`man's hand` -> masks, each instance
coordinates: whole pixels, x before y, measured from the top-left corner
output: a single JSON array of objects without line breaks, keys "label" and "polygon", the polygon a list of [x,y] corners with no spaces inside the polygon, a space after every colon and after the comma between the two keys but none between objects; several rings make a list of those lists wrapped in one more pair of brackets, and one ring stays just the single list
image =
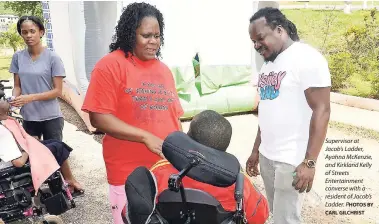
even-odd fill
[{"label": "man's hand", "polygon": [[246,171],[249,176],[256,176],[260,174],[258,169],[259,159],[259,151],[254,149],[253,150],[251,154],[246,163]]},{"label": "man's hand", "polygon": [[33,97],[30,95],[21,95],[16,97],[15,98],[15,99],[11,101],[10,102],[11,105],[17,107],[22,107],[24,105],[29,103],[33,101]]},{"label": "man's hand", "polygon": [[155,153],[164,159],[165,158],[162,152],[162,150],[163,140],[154,135],[149,133],[144,139],[144,143],[147,147],[150,150],[154,153]]},{"label": "man's hand", "polygon": [[310,192],[310,191],[312,187],[315,174],[315,168],[309,168],[303,163],[302,163],[295,169],[296,175],[292,183],[292,186],[301,193],[302,193],[306,190],[307,193]]}]

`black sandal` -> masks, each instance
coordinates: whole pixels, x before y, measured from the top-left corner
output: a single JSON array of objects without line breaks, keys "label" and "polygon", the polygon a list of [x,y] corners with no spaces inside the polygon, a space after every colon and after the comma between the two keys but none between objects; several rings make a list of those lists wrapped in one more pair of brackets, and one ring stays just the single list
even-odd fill
[{"label": "black sandal", "polygon": [[79,197],[84,196],[84,192],[85,193],[83,189],[79,190],[78,189],[74,189],[74,192],[71,192],[72,197],[75,198]]},{"label": "black sandal", "polygon": [[[70,185],[68,186],[71,194],[73,198],[76,198],[84,195],[85,192],[84,189],[77,189],[74,187]],[[73,188],[73,192],[72,190]]]}]

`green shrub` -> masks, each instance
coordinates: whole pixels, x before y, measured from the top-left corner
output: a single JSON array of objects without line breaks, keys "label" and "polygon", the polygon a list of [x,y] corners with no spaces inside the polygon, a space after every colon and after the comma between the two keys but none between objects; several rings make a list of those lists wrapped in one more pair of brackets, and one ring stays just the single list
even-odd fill
[{"label": "green shrub", "polygon": [[373,78],[372,83],[371,81],[372,91],[371,93],[373,98],[378,99],[379,99],[379,73],[376,73]]},{"label": "green shrub", "polygon": [[[338,46],[339,50],[332,49],[328,46],[328,57],[332,78],[333,91],[347,92],[343,90],[350,89],[348,92],[354,92],[358,96],[362,96],[364,91],[365,96],[368,97],[379,98],[379,48],[379,25],[376,21],[376,11],[372,10],[366,15],[364,17],[363,25],[352,25],[343,33],[343,45]],[[361,87],[361,91],[351,91],[352,88],[356,88]],[[371,86],[365,87],[362,83],[368,82]],[[355,79],[350,79],[353,75]],[[359,76],[360,80],[355,77]],[[368,92],[367,89],[371,89]]]},{"label": "green shrub", "polygon": [[344,52],[340,52],[333,54],[329,55],[327,58],[329,62],[329,66],[331,75],[332,87],[332,91],[337,91],[343,88],[346,88],[348,83],[347,82],[350,76],[356,72],[355,64],[353,62],[352,55],[348,52],[346,52],[342,51]]},{"label": "green shrub", "polygon": [[345,37],[348,51],[352,54],[354,64],[358,67],[358,71],[362,79],[371,83],[371,91],[370,95],[375,98],[379,98],[379,90],[378,85],[379,81],[378,77],[379,73],[379,49],[378,51],[379,43],[379,26],[376,20],[376,10],[371,10],[364,18],[364,26],[360,27],[353,26],[349,28],[345,34]]},{"label": "green shrub", "polygon": [[308,43],[317,48],[326,56],[329,63],[331,74],[333,91],[356,96],[369,97],[379,99],[379,24],[377,11],[359,10],[354,11],[350,14],[346,14],[341,10],[322,10],[300,9],[285,9],[284,11],[287,17],[296,24],[300,37],[304,42]]}]

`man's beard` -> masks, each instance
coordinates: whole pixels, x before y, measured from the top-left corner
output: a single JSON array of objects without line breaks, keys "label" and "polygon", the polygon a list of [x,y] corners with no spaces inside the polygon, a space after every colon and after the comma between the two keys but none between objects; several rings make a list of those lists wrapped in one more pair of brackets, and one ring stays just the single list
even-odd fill
[{"label": "man's beard", "polygon": [[276,59],[279,54],[278,52],[274,51],[268,58],[264,58],[264,60],[266,63],[271,61],[272,62]]}]

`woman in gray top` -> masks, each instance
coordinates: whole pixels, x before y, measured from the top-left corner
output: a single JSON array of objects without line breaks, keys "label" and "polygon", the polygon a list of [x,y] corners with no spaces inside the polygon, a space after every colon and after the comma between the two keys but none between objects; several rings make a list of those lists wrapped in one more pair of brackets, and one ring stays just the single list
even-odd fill
[{"label": "woman in gray top", "polygon": [[61,59],[55,52],[48,49],[42,45],[41,39],[45,33],[45,29],[43,23],[40,18],[33,16],[22,16],[17,23],[17,28],[18,32],[28,47],[26,49],[16,52],[13,56],[9,72],[14,73],[14,88],[13,92],[14,100],[10,102],[12,106],[21,107],[21,114],[24,120],[24,128],[28,134],[45,140],[54,139],[62,141],[62,134],[64,121],[57,98],[62,94],[62,85],[65,75],[65,71],[63,63]]}]

